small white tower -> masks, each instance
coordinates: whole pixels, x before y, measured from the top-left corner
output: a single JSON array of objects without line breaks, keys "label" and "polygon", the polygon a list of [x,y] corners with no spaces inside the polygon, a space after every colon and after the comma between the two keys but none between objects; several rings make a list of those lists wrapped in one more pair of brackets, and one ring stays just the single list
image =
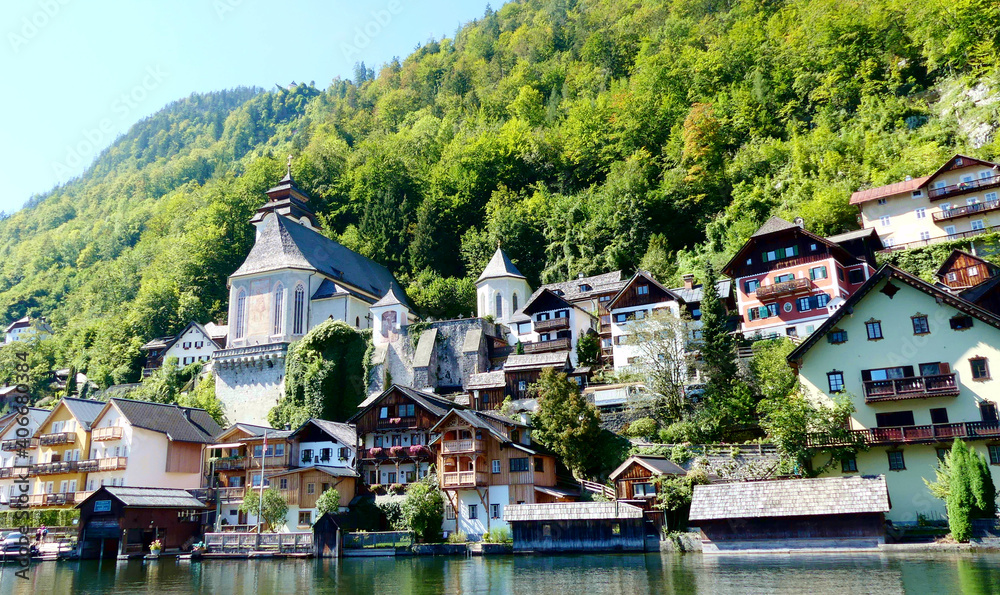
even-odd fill
[{"label": "small white tower", "polygon": [[531,289],[526,279],[499,246],[485,269],[477,280],[477,311],[479,317],[492,316],[496,322],[508,325],[515,312],[522,308],[531,294]]},{"label": "small white tower", "polygon": [[369,308],[373,319],[373,339],[375,346],[391,342],[401,331],[401,327],[409,323],[410,310],[397,294],[397,290],[402,293],[394,282],[386,294],[377,302]]}]

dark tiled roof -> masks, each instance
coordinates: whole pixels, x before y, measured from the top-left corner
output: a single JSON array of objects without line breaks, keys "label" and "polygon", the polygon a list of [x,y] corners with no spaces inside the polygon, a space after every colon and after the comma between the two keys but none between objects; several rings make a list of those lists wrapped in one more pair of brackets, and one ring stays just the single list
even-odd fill
[{"label": "dark tiled roof", "polygon": [[671,299],[676,299],[679,297],[670,290],[665,287],[656,280],[650,272],[639,269],[631,279],[627,281],[605,306],[609,310],[611,310],[629,286],[640,278],[642,278],[651,283],[665,293]]},{"label": "dark tiled roof", "polygon": [[96,496],[103,497],[102,490],[120,501],[127,506],[134,507],[161,508],[177,508],[182,509],[201,508],[205,507],[205,503],[197,499],[188,491],[183,489],[113,486],[102,486],[98,491],[93,493],[87,500]]},{"label": "dark tiled roof", "polygon": [[570,351],[555,351],[557,352],[538,353],[517,355],[513,354],[508,357],[504,366],[504,370],[512,370],[538,368],[548,367],[565,366],[570,354]]},{"label": "dark tiled roof", "polygon": [[379,307],[384,307],[398,305],[406,305],[396,293],[403,294],[402,290],[394,281],[390,286],[389,291],[383,296],[376,303],[372,305],[372,308]]},{"label": "dark tiled roof", "polygon": [[354,447],[357,443],[356,427],[350,424],[335,422],[313,418],[304,423],[300,428],[294,431],[291,436],[298,434],[307,425],[312,424],[334,438],[339,443]]},{"label": "dark tiled roof", "polygon": [[[253,247],[245,261],[230,277],[235,277],[284,269],[316,270],[335,282],[341,282],[373,296],[384,296],[395,280],[391,273],[383,266],[353,251],[309,228],[280,216],[267,218]],[[374,303],[377,298],[365,298]],[[405,300],[405,294],[399,297]]]},{"label": "dark tiled roof", "polygon": [[751,236],[751,238],[759,237],[780,231],[799,227],[794,223],[789,222],[777,216],[772,216],[755,232]]},{"label": "dark tiled roof", "polygon": [[1000,276],[994,276],[986,281],[963,291],[958,295],[962,298],[971,302],[975,303],[988,292],[1000,284]]},{"label": "dark tiled roof", "polygon": [[695,486],[689,517],[691,521],[708,520],[812,516],[888,512],[891,507],[884,475],[873,477],[862,477],[858,476],[728,483]]},{"label": "dark tiled roof", "polygon": [[[533,293],[528,302],[545,288],[558,294],[562,293],[561,297],[572,302],[587,299],[596,294],[610,293],[619,291],[627,281],[622,279],[622,274],[620,270],[592,276],[573,279],[561,282],[545,284],[541,286]],[[581,290],[580,287],[587,285],[593,288],[589,290]]]},{"label": "dark tiled roof", "polygon": [[174,404],[164,404],[115,398],[110,401],[116,406],[132,426],[166,434],[170,440],[203,443],[212,443],[215,436],[219,435],[222,429],[205,410],[201,409],[181,407]]},{"label": "dark tiled roof", "polygon": [[499,246],[487,266],[477,280],[477,283],[487,279],[504,277],[525,278],[502,249]]},{"label": "dark tiled roof", "polygon": [[64,403],[76,419],[83,425],[85,429],[90,429],[90,426],[106,405],[105,402],[93,400],[68,397],[64,397],[61,401]]},{"label": "dark tiled roof", "polygon": [[659,475],[686,475],[687,471],[683,468],[663,456],[651,455],[634,455],[629,458],[610,474],[609,478],[613,480],[626,470],[633,464],[638,464]]},{"label": "dark tiled roof", "polygon": [[[697,303],[702,301],[703,295],[703,285],[696,285],[690,289],[683,287],[670,289],[671,292],[675,294],[687,303]],[[728,298],[731,291],[731,279],[717,280],[716,287],[717,294],[720,299],[724,299]]]},{"label": "dark tiled roof", "polygon": [[377,396],[367,398],[360,407],[358,412],[349,419],[348,423],[353,422],[371,408],[377,405],[380,401],[394,390],[398,390],[410,398],[430,413],[438,417],[445,415],[449,410],[455,407],[456,403],[440,396],[411,388],[394,384]]}]

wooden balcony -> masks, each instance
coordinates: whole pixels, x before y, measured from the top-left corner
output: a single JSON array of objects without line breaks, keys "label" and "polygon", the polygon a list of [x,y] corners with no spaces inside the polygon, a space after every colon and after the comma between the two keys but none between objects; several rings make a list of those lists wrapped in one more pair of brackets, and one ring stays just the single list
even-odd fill
[{"label": "wooden balcony", "polygon": [[547,320],[533,322],[533,330],[538,333],[561,330],[569,328],[569,317],[563,317],[561,318],[554,318]]},{"label": "wooden balcony", "polygon": [[0,467],[0,479],[27,477],[32,477],[34,474],[31,466],[19,465],[20,466],[8,467]]},{"label": "wooden balcony", "polygon": [[361,449],[361,458],[364,460],[394,460],[398,459],[411,460],[429,460],[433,454],[427,446],[421,445],[415,445],[413,446],[377,447],[369,449]]},{"label": "wooden balcony", "polygon": [[455,440],[441,441],[442,448],[441,453],[446,454],[470,453],[477,452],[485,452],[485,447],[482,440],[468,439],[461,440]]},{"label": "wooden balcony", "polygon": [[812,287],[812,283],[810,279],[801,278],[765,286],[758,287],[756,291],[756,298],[761,301],[769,300],[800,293],[807,293],[811,291]]},{"label": "wooden balcony", "polygon": [[395,417],[393,418],[388,418],[378,419],[376,425],[377,429],[408,428],[413,428],[417,427],[417,417]]},{"label": "wooden balcony", "polygon": [[[265,490],[269,489],[273,487],[278,490],[282,496],[289,505],[298,505],[298,489],[292,489],[282,490],[277,488],[276,484],[272,484],[264,487]],[[244,499],[249,498],[260,498],[261,486],[255,486],[247,488],[244,494]],[[318,485],[316,496],[319,495]]]},{"label": "wooden balcony", "polygon": [[[910,443],[950,443],[956,438],[967,440],[1000,438],[1000,422],[980,422],[962,422],[942,424],[889,427],[880,427],[852,431],[853,436],[860,439],[867,445],[890,445]],[[834,446],[842,444],[845,442],[813,435],[810,439],[810,445],[821,446]]]},{"label": "wooden balcony", "polygon": [[248,468],[255,469],[260,469],[263,463],[264,466],[270,469],[277,468],[287,468],[289,465],[289,454],[286,446],[286,454],[279,456],[269,456],[260,458],[256,457],[251,457],[248,464]]},{"label": "wooden balcony", "polygon": [[11,452],[19,450],[35,448],[39,445],[39,438],[16,438],[14,439],[4,440],[0,445],[0,450]]},{"label": "wooden balcony", "polygon": [[109,457],[101,459],[90,459],[78,462],[77,469],[80,472],[85,472],[89,473],[121,470],[126,468],[127,464],[127,457]]},{"label": "wooden balcony", "polygon": [[442,487],[447,488],[458,488],[483,486],[487,485],[487,473],[475,471],[459,471],[457,472],[446,472],[442,473],[441,478]]},{"label": "wooden balcony", "polygon": [[72,444],[76,442],[76,432],[61,432],[59,433],[54,433],[39,435],[39,441],[40,445],[45,446],[67,444]]},{"label": "wooden balcony", "polygon": [[78,461],[62,461],[60,462],[55,462],[35,464],[32,468],[33,475],[47,475],[67,473],[74,473],[78,472]]},{"label": "wooden balcony", "polygon": [[934,222],[949,220],[972,215],[983,213],[1000,209],[1000,200],[994,200],[953,208],[932,214]]},{"label": "wooden balcony", "polygon": [[956,396],[961,392],[956,379],[956,372],[948,374],[909,377],[896,379],[864,381],[866,403],[921,398]]},{"label": "wooden balcony", "polygon": [[557,339],[523,344],[524,354],[538,353],[569,350],[571,346],[571,342],[570,338],[561,338]]},{"label": "wooden balcony", "polygon": [[68,506],[78,504],[90,496],[94,492],[69,492],[65,493],[39,494],[30,495],[28,501],[29,507],[60,506]]},{"label": "wooden balcony", "polygon": [[105,441],[121,439],[123,434],[123,428],[119,426],[112,427],[108,427],[93,429],[91,436],[93,441]]},{"label": "wooden balcony", "polygon": [[971,181],[943,187],[944,188],[934,188],[928,189],[928,196],[930,200],[934,201],[943,199],[948,197],[961,195],[971,193],[976,191],[1000,186],[1000,176],[995,175],[988,178],[975,179]]},{"label": "wooden balcony", "polygon": [[247,457],[230,457],[228,458],[221,458],[214,461],[215,468],[217,471],[232,470],[239,470],[246,469],[247,465]]},{"label": "wooden balcony", "polygon": [[244,496],[246,490],[245,486],[237,486],[235,487],[225,487],[217,488],[216,491],[218,497],[221,502],[243,502]]}]

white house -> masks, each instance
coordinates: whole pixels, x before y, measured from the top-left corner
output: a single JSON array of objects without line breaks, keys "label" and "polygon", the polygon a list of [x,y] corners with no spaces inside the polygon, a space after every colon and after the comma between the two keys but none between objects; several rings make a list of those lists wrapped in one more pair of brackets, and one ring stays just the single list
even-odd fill
[{"label": "white house", "polygon": [[496,251],[476,282],[478,313],[480,317],[492,316],[496,322],[510,326],[515,314],[532,293],[525,277],[517,268],[502,249],[498,246]]},{"label": "white house", "polygon": [[522,309],[512,332],[517,342],[522,342],[525,354],[561,351],[569,351],[572,364],[577,367],[576,345],[580,338],[589,332],[597,333],[599,324],[598,316],[569,301],[547,288],[542,288],[533,295]]},{"label": "white house", "polygon": [[[15,480],[36,462],[37,450],[37,439],[32,437],[49,414],[49,410],[31,407],[23,418],[18,414],[12,414],[4,417],[0,429],[0,507],[6,508],[13,498],[30,495],[31,490],[30,483],[21,484]],[[22,423],[21,419],[27,419],[27,424]],[[26,456],[19,456],[19,452],[26,453]],[[24,491],[19,487],[25,485]]]},{"label": "white house", "polygon": [[5,345],[17,341],[25,341],[35,337],[42,339],[46,338],[52,334],[53,330],[45,318],[31,318],[27,316],[15,321],[8,326],[5,331]]},{"label": "white house", "polygon": [[205,325],[192,321],[177,336],[154,339],[141,347],[146,353],[146,360],[143,371],[143,376],[148,377],[172,357],[177,359],[177,367],[181,368],[196,362],[209,362],[216,351],[225,347],[226,335],[226,326],[212,323]]},{"label": "white house", "polygon": [[682,301],[679,296],[656,281],[649,272],[639,270],[612,299],[606,306],[611,316],[614,368],[617,373],[629,367],[642,364],[642,349],[629,339],[634,324],[642,324],[646,319],[661,313],[667,313],[680,319]]}]

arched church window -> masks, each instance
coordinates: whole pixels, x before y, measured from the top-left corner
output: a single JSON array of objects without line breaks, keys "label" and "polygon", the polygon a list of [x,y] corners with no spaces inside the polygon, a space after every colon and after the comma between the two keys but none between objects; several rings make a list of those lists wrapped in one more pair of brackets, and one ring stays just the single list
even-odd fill
[{"label": "arched church window", "polygon": [[495,318],[503,318],[502,299],[502,294],[498,292],[495,297]]},{"label": "arched church window", "polygon": [[516,292],[514,292],[512,298],[512,314],[518,310],[518,296]]},{"label": "arched church window", "polygon": [[305,325],[305,291],[303,286],[300,284],[296,286],[294,294],[293,321],[293,334],[303,334]]},{"label": "arched church window", "polygon": [[356,317],[356,328],[360,328],[360,317]]},{"label": "arched church window", "polygon": [[284,313],[283,306],[283,286],[279,283],[274,290],[273,309],[273,335],[279,335],[283,333],[283,317]]},{"label": "arched church window", "polygon": [[246,300],[246,295],[244,290],[240,289],[237,295],[235,315],[235,338],[239,339],[244,337],[245,332]]}]

